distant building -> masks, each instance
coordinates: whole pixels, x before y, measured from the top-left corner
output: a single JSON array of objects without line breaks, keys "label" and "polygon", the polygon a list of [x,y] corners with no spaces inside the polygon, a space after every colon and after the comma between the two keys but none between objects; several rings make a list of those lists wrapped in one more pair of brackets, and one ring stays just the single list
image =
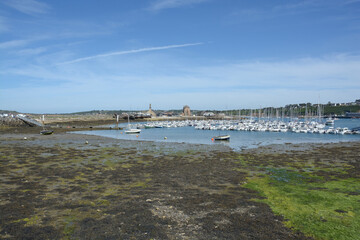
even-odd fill
[{"label": "distant building", "polygon": [[358,99],[354,102],[358,105],[360,105],[360,99]]},{"label": "distant building", "polygon": [[312,103],[300,103],[299,105],[298,103],[299,107],[303,108],[307,107],[311,107],[312,105]]},{"label": "distant building", "polygon": [[149,110],[145,113],[151,115],[151,117],[156,117],[157,116],[155,112],[153,110],[152,112],[151,105],[150,103],[149,106]]},{"label": "distant building", "polygon": [[172,117],[173,116],[173,112],[163,112],[159,115],[163,116]]},{"label": "distant building", "polygon": [[186,104],[183,108],[183,114],[182,112],[183,116],[191,116],[191,114],[190,107],[187,105]]},{"label": "distant building", "polygon": [[212,112],[204,112],[203,115],[205,117],[213,117],[216,115]]},{"label": "distant building", "polygon": [[140,119],[145,118],[150,118],[153,116],[151,114],[140,112],[136,113],[134,113],[134,115],[135,119],[139,119],[140,117]]},{"label": "distant building", "polygon": [[286,107],[284,108],[292,108],[296,109],[300,106],[297,104],[289,104],[284,106]]}]

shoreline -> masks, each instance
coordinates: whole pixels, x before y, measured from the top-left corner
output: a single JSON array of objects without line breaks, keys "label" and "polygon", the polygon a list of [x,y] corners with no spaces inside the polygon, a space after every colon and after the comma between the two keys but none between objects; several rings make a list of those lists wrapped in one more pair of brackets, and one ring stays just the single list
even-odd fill
[{"label": "shoreline", "polygon": [[108,130],[115,130],[111,128],[105,128],[99,127],[93,128],[81,127],[77,126],[76,128],[50,128],[55,131],[54,134],[46,136],[39,134],[42,128],[36,127],[14,127],[6,129],[0,129],[0,141],[19,141],[31,143],[32,140],[36,140],[37,143],[41,140],[51,140],[51,142],[62,141],[62,142],[66,140],[70,142],[84,143],[88,140],[101,143],[115,144],[122,143],[120,142],[131,144],[135,142],[164,145],[177,145],[202,146],[206,148],[220,151],[226,149],[241,153],[243,151],[250,152],[254,152],[258,150],[269,149],[273,149],[286,151],[287,148],[290,151],[297,150],[301,151],[318,147],[333,146],[346,146],[350,144],[352,145],[360,142],[360,139],[330,142],[320,142],[292,143],[288,142],[283,144],[277,144],[257,145],[253,147],[241,147],[236,149],[222,144],[198,144],[182,142],[170,142],[147,140],[135,140],[121,139],[93,134],[84,134],[80,132],[85,131]]}]

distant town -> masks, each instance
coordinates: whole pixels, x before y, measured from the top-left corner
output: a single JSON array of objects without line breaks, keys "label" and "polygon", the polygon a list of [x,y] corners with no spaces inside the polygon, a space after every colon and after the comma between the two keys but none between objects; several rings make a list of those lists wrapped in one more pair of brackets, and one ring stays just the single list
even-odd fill
[{"label": "distant town", "polygon": [[243,109],[221,110],[191,110],[189,105],[185,105],[183,109],[171,110],[154,110],[150,103],[148,110],[141,111],[121,110],[96,110],[64,114],[48,114],[44,113],[43,114],[21,113],[14,111],[4,110],[0,110],[0,122],[4,123],[5,122],[13,121],[12,119],[22,118],[28,116],[35,118],[40,118],[40,116],[46,114],[48,116],[57,115],[80,115],[87,116],[110,115],[114,118],[123,119],[131,119],[168,118],[172,117],[179,118],[187,117],[188,118],[194,117],[211,118],[235,118],[240,117],[281,118],[287,117],[310,118],[324,118],[329,117],[352,118],[360,118],[360,99],[358,99],[353,102],[343,103],[333,103],[329,102],[325,104],[301,103],[297,104],[289,104],[282,107],[267,107],[255,109]]}]

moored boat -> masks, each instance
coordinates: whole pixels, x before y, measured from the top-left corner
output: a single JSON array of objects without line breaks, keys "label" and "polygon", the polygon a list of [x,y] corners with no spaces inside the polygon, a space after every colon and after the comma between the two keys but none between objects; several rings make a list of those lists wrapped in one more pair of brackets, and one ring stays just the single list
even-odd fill
[{"label": "moored boat", "polygon": [[216,136],[212,138],[215,140],[230,140],[230,135],[219,135],[221,136]]},{"label": "moored boat", "polygon": [[138,129],[131,128],[129,114],[128,117],[128,130],[125,131],[126,134],[137,134],[141,132],[141,131],[142,130]]},{"label": "moored boat", "polygon": [[327,118],[325,124],[326,125],[334,125],[334,119],[332,118]]},{"label": "moored boat", "polygon": [[43,129],[44,130],[40,131],[40,134],[45,135],[49,135],[53,134],[54,131],[50,130],[47,130],[45,127],[45,117],[43,114],[41,121],[42,119],[42,123]]},{"label": "moored boat", "polygon": [[40,133],[40,134],[45,135],[49,135],[53,134],[54,131],[50,130],[42,130]]},{"label": "moored boat", "polygon": [[125,133],[128,134],[136,134],[141,132],[141,130],[139,129],[128,129],[130,130],[126,130]]}]

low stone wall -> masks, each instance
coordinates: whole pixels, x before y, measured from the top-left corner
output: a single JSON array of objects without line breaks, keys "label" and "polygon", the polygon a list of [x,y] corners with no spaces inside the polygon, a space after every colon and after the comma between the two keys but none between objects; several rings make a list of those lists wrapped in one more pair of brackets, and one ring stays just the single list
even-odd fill
[{"label": "low stone wall", "polygon": [[14,117],[0,117],[0,126],[11,126],[15,127],[18,126],[27,126],[27,124],[26,124],[21,120]]}]

